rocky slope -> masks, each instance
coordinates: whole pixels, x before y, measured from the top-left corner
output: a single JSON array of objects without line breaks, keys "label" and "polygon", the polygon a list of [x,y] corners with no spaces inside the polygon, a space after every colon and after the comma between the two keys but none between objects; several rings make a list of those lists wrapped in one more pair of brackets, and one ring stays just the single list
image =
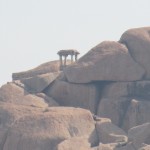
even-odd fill
[{"label": "rocky slope", "polygon": [[13,81],[4,85],[0,89],[0,150],[86,150],[150,150],[150,64],[150,27],[142,28],[128,30],[123,34],[118,42],[112,41],[106,41],[99,44],[93,48],[88,52],[74,64],[67,67],[61,73],[59,70],[59,61],[45,63],[31,70],[18,73],[13,73]]}]

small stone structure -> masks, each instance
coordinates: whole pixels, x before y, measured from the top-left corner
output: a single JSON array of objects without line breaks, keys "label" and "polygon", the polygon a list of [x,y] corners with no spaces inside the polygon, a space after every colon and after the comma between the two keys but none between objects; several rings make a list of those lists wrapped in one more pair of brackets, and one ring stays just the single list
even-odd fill
[{"label": "small stone structure", "polygon": [[[62,50],[58,51],[57,55],[58,54],[60,58],[60,70],[62,70],[67,64],[66,63],[68,55],[72,56],[71,57],[71,63],[76,62],[78,58],[77,58],[80,53],[76,50],[72,49],[68,49],[70,50]],[[74,61],[73,56],[75,56],[75,60]],[[63,56],[64,58],[64,63],[63,60]]]}]

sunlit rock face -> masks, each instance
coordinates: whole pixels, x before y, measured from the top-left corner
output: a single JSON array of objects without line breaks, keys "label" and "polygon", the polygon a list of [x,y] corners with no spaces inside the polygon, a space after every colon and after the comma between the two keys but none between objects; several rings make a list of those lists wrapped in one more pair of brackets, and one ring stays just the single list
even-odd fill
[{"label": "sunlit rock face", "polygon": [[22,79],[21,80],[22,84],[23,82],[24,84],[31,93],[39,93],[41,92],[46,88],[58,77],[60,73],[59,72],[55,72],[53,73],[48,73],[40,75],[35,76],[33,77]]},{"label": "sunlit rock face", "polygon": [[127,47],[132,57],[140,66],[144,68],[146,72],[144,78],[146,79],[150,79],[150,58],[149,60],[150,52],[150,27],[147,27],[143,28],[131,29],[125,32],[121,37],[120,42],[125,44]]},{"label": "sunlit rock face", "polygon": [[141,149],[139,148],[143,147],[143,143],[148,144],[150,144],[150,123],[147,123],[131,128],[128,132],[129,141],[133,142],[133,144],[136,149]]},{"label": "sunlit rock face", "polygon": [[78,83],[88,83],[94,81],[134,81],[142,79],[143,75],[145,74],[145,70],[136,62],[134,61],[130,55],[126,46],[117,42],[111,41],[107,41],[101,43],[92,49],[86,54],[81,58],[79,60],[76,64],[66,68],[64,71],[69,82]]},{"label": "sunlit rock face", "polygon": [[45,108],[49,106],[48,105],[44,100],[44,99],[37,96],[29,93],[24,89],[13,83],[9,83],[4,85],[0,88],[0,101],[8,103],[11,103],[13,105],[18,105],[29,106],[33,106],[41,108]]},{"label": "sunlit rock face", "polygon": [[29,78],[34,76],[48,73],[57,72],[58,72],[60,68],[59,67],[60,63],[57,59],[57,61],[53,61],[47,62],[42,64],[37,67],[34,68],[27,71],[25,71],[17,73],[13,73],[12,76],[13,80],[19,80],[25,78]]},{"label": "sunlit rock face", "polygon": [[[77,108],[58,107],[48,108],[44,110],[38,110],[34,108],[24,107],[16,105],[12,106],[3,104],[0,103],[1,111],[0,110],[2,123],[0,129],[0,134],[2,137],[0,140],[1,144],[0,146],[5,150],[16,150],[17,148],[21,150],[30,150],[37,149],[41,150],[45,149],[46,150],[53,149],[61,142],[65,140],[73,137],[77,137],[81,138],[82,137],[86,138],[87,143],[90,145],[97,143],[98,141],[95,128],[95,124],[93,118],[91,114],[88,110]],[[20,115],[20,111],[22,111]]]},{"label": "sunlit rock face", "polygon": [[81,107],[87,109],[89,109],[91,112],[96,113],[96,109],[98,104],[101,91],[99,91],[99,88],[94,84],[77,84],[69,83],[64,81],[58,80],[56,80],[51,87],[47,88],[48,89],[44,92],[48,95],[57,101],[60,105],[65,106]]}]

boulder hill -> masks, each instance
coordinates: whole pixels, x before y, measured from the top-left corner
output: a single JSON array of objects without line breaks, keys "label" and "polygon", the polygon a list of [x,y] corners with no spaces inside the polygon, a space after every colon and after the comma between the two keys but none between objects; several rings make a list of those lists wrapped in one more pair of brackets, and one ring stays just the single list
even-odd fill
[{"label": "boulder hill", "polygon": [[118,42],[112,41],[104,41],[93,48],[82,57],[75,63],[67,66],[61,72],[59,69],[59,61],[52,61],[41,65],[31,70],[12,74],[13,81],[3,85],[0,89],[0,150],[150,150],[150,27],[142,28],[130,29],[123,34]]}]

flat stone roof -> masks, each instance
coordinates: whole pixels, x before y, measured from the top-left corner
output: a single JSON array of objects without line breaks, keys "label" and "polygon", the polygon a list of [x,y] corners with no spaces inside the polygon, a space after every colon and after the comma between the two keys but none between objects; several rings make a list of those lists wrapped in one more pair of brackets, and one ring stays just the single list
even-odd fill
[{"label": "flat stone roof", "polygon": [[58,51],[58,53],[56,54],[61,55],[76,55],[80,54],[77,50],[71,49],[67,49],[69,50],[62,50]]}]

